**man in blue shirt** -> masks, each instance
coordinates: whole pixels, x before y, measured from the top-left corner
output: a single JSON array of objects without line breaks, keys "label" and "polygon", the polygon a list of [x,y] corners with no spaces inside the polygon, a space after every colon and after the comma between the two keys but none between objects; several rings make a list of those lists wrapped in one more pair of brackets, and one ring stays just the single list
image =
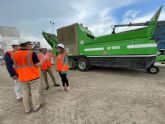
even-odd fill
[{"label": "man in blue shirt", "polygon": [[11,76],[14,80],[15,84],[15,89],[16,99],[18,100],[22,99],[23,96],[22,96],[20,84],[17,79],[18,79],[18,76],[13,66],[14,64],[12,58],[13,53],[18,51],[19,49],[20,51],[20,45],[18,40],[13,40],[11,43],[11,45],[13,49],[13,51],[10,51],[6,52],[5,57],[6,67],[8,71],[9,75],[10,73],[10,78]]}]

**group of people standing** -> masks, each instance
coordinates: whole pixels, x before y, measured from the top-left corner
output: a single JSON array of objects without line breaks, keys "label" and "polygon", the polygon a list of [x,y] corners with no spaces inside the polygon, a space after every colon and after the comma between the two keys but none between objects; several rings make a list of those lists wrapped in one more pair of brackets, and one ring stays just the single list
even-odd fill
[{"label": "group of people standing", "polygon": [[15,84],[15,89],[16,97],[18,100],[23,99],[23,103],[24,107],[26,113],[30,113],[32,111],[36,112],[37,111],[43,106],[43,101],[41,100],[43,96],[44,95],[41,95],[43,91],[42,88],[42,81],[40,78],[41,76],[40,71],[42,74],[46,85],[45,90],[49,90],[49,85],[47,77],[48,72],[55,86],[59,87],[61,85],[56,82],[52,68],[52,65],[51,60],[53,59],[55,60],[56,70],[58,71],[61,78],[62,83],[63,87],[64,90],[69,91],[69,83],[67,78],[68,66],[68,57],[66,51],[65,53],[65,48],[63,44],[59,44],[57,45],[58,55],[54,57],[51,53],[47,52],[47,48],[42,48],[39,54],[38,54],[33,51],[32,50],[32,46],[33,46],[31,42],[22,39],[23,40],[14,40],[10,43],[13,49],[13,51],[8,51],[5,55],[5,60],[7,69],[10,75],[14,80]]}]

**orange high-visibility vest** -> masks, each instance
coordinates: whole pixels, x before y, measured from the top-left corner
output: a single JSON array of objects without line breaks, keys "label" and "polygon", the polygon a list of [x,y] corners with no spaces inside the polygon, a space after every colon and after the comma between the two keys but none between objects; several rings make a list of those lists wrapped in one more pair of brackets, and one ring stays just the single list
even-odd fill
[{"label": "orange high-visibility vest", "polygon": [[62,72],[67,72],[69,69],[68,64],[65,64],[64,61],[65,54],[59,54],[56,58],[56,70]]},{"label": "orange high-visibility vest", "polygon": [[[41,70],[45,70],[52,67],[51,58],[49,55],[48,57],[44,63],[42,64],[41,69]],[[42,60],[44,56],[43,54],[39,54],[38,56],[40,60]]]},{"label": "orange high-visibility vest", "polygon": [[32,53],[34,52],[27,50],[19,50],[21,51],[14,52],[13,57],[14,66],[18,75],[18,78],[20,82],[26,82],[34,80],[40,78],[40,72],[38,67],[34,65],[36,64],[33,63],[32,57]]}]

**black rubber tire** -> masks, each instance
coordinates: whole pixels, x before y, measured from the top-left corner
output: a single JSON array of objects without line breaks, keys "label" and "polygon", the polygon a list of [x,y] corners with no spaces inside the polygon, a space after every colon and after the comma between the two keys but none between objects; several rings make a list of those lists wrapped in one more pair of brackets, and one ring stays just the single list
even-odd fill
[{"label": "black rubber tire", "polygon": [[77,66],[78,70],[79,70],[84,72],[89,70],[89,63],[87,59],[85,58],[80,58],[79,57]]},{"label": "black rubber tire", "polygon": [[152,66],[147,69],[146,70],[147,72],[151,74],[155,74],[159,73],[159,68],[155,66]]},{"label": "black rubber tire", "polygon": [[162,61],[161,64],[165,64],[165,61]]},{"label": "black rubber tire", "polygon": [[76,65],[76,61],[72,59],[69,59],[69,69],[71,70],[75,70],[77,68]]}]

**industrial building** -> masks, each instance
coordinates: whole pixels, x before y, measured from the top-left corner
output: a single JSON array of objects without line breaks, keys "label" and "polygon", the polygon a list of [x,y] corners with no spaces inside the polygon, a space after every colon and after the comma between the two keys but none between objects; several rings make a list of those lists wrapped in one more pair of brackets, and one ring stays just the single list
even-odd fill
[{"label": "industrial building", "polygon": [[0,26],[0,52],[2,53],[3,52],[7,52],[5,51],[11,50],[10,42],[14,39],[19,39],[20,37],[20,33],[18,29],[14,27],[2,26]]}]

